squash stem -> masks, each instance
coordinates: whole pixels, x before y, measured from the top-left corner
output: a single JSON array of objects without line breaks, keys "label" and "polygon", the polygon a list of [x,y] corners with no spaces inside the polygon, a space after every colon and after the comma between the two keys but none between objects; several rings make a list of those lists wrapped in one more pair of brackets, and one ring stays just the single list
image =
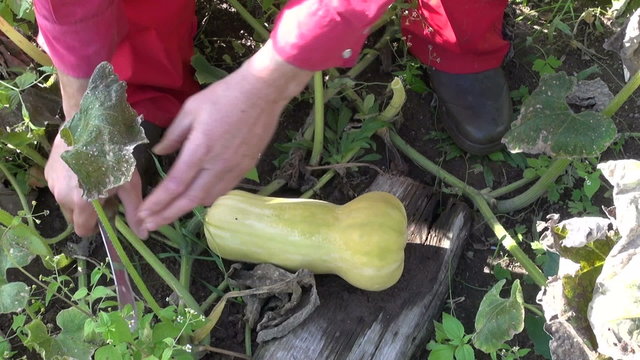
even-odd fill
[{"label": "squash stem", "polygon": [[276,179],[272,181],[272,182],[265,186],[261,188],[258,192],[259,195],[267,196],[271,195],[277,191],[283,186],[287,183],[286,180],[282,179]]},{"label": "squash stem", "polygon": [[388,105],[384,110],[379,116],[379,120],[390,122],[398,115],[403,106],[406,101],[406,93],[402,82],[399,77],[395,77],[392,81],[389,86],[393,93],[392,98]]},{"label": "squash stem", "polygon": [[23,51],[38,63],[42,66],[52,66],[53,64],[49,56],[33,44],[23,36],[8,23],[4,18],[0,17],[0,30]]},{"label": "squash stem", "polygon": [[265,40],[269,39],[270,35],[269,31],[261,24],[260,24],[256,18],[252,16],[246,8],[242,6],[240,2],[236,0],[227,0],[235,9],[242,18],[258,33],[261,38]]},{"label": "squash stem", "polygon": [[397,133],[391,131],[389,135],[394,145],[419,166],[435,175],[449,185],[457,188],[474,203],[487,222],[489,226],[500,240],[505,247],[516,259],[521,264],[537,285],[541,286],[545,286],[546,282],[546,278],[540,270],[527,256],[500,223],[486,201],[481,192],[470,186],[438,166],[419,153],[405,142]]},{"label": "squash stem", "polygon": [[503,196],[515,191],[528,184],[535,180],[535,176],[530,178],[523,178],[518,180],[503,187],[493,190],[489,191],[486,195],[490,200]]},{"label": "squash stem", "polygon": [[324,131],[324,92],[323,75],[322,71],[316,71],[313,79],[314,89],[314,135],[313,147],[309,163],[312,166],[316,166],[319,164],[323,149]]},{"label": "squash stem", "polygon": [[174,291],[180,296],[185,305],[197,312],[198,314],[202,314],[200,307],[193,297],[174,276],[142,241],[137,237],[120,216],[116,216],[116,227],[118,230],[140,254],[156,272],[170,287]]},{"label": "squash stem", "polygon": [[499,213],[508,213],[522,209],[530,205],[542,196],[548,189],[550,185],[554,183],[557,178],[562,175],[571,162],[571,160],[567,158],[555,158],[536,183],[521,194],[510,199],[504,200],[498,200],[496,203],[496,211]]},{"label": "squash stem", "polygon": [[191,248],[188,244],[184,244],[180,249],[180,266],[179,281],[183,288],[188,292],[191,284],[191,277],[194,259],[192,255]]},{"label": "squash stem", "polygon": [[102,207],[98,199],[91,200],[91,202],[98,216],[99,221],[101,222],[108,234],[117,253],[131,278],[136,285],[149,306],[156,315],[161,316],[161,311],[160,307],[155,300],[146,286],[143,280],[135,269],[118,238],[118,237]]},{"label": "squash stem", "polygon": [[640,70],[633,75],[633,76],[614,97],[610,102],[604,110],[603,108],[602,114],[611,118],[627,100],[640,85]]},{"label": "squash stem", "polygon": [[65,239],[70,236],[73,232],[74,228],[72,224],[68,224],[66,229],[60,234],[54,237],[45,239],[44,240],[46,244],[51,245],[55,244]]},{"label": "squash stem", "polygon": [[17,195],[25,213],[25,216],[29,225],[32,229],[36,230],[34,221],[32,215],[31,209],[28,203],[25,195],[22,191],[15,177],[12,175],[4,164],[0,163],[0,170],[4,175],[14,189],[14,190]]}]

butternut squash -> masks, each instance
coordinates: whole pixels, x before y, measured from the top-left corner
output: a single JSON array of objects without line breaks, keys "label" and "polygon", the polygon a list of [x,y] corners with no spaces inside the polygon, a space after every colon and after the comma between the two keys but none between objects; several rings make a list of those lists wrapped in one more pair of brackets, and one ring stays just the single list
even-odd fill
[{"label": "butternut squash", "polygon": [[378,291],[394,285],[400,277],[404,267],[404,251],[407,234],[407,217],[402,203],[394,196],[385,192],[374,192],[366,193],[341,206],[317,200],[265,197],[238,190],[234,190],[220,198],[209,208],[206,217],[205,231],[209,247],[223,258],[231,260],[255,263],[270,263],[294,271],[304,267],[317,274],[336,274],[354,286],[365,290]]}]

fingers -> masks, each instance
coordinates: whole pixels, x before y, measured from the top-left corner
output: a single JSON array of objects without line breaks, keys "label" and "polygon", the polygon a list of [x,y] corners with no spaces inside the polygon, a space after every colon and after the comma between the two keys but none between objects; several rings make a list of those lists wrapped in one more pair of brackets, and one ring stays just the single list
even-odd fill
[{"label": "fingers", "polygon": [[159,184],[145,200],[139,210],[141,219],[146,219],[149,215],[159,213],[164,208],[174,201],[176,197],[184,193],[192,182],[202,167],[206,159],[206,147],[201,144],[197,139],[189,139],[185,144],[178,157],[175,163],[164,180]]},{"label": "fingers", "polygon": [[[147,231],[151,231],[155,230],[164,224],[171,223],[197,206],[202,205],[209,205],[218,197],[232,188],[235,184],[235,179],[234,175],[228,172],[224,173],[220,171],[208,170],[203,170],[196,178],[185,193],[167,206],[159,211],[149,214],[144,220],[144,227]],[[215,175],[224,174],[222,178]],[[216,189],[214,193],[210,189]]]},{"label": "fingers", "polygon": [[96,232],[97,219],[97,215],[92,205],[80,196],[80,197],[75,199],[73,210],[72,221],[74,226],[74,230],[78,236],[82,237],[87,236],[92,234]]},{"label": "fingers", "polygon": [[118,188],[117,194],[124,208],[126,219],[128,224],[138,237],[145,239],[148,237],[148,233],[143,227],[143,222],[138,216],[138,210],[142,202],[141,178],[138,172],[134,171],[131,181]]},{"label": "fingers", "polygon": [[186,120],[187,116],[184,107],[177,116],[171,125],[166,131],[164,135],[158,143],[153,148],[154,152],[159,155],[165,155],[178,150],[188,135],[191,127],[190,123]]}]

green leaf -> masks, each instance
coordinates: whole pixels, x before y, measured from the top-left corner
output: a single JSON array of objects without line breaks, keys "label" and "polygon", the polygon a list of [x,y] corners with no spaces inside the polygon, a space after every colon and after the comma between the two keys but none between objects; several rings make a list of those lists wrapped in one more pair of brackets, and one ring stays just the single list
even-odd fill
[{"label": "green leaf", "polygon": [[83,337],[84,329],[84,323],[89,317],[76,308],[70,308],[60,311],[56,318],[56,323],[62,330],[58,335],[54,336],[50,335],[47,328],[41,320],[37,319],[33,321],[25,327],[28,335],[24,342],[25,346],[38,352],[44,360],[63,358],[70,358],[80,360],[90,360],[96,347],[95,345],[85,342]]},{"label": "green leaf", "polygon": [[25,89],[32,85],[36,80],[37,79],[37,75],[33,72],[29,71],[27,71],[16,78],[14,81],[18,88],[21,90]]},{"label": "green leaf", "polygon": [[76,174],[83,189],[83,197],[89,200],[107,196],[107,191],[129,181],[135,168],[135,160],[132,154],[133,149],[136,145],[147,142],[140,124],[142,120],[126,101],[126,85],[118,79],[109,63],[104,62],[99,64],[90,79],[88,88],[81,101],[80,108],[74,117],[63,125],[63,140],[73,148],[64,152],[61,157]]},{"label": "green leaf", "polygon": [[97,286],[91,291],[90,295],[90,299],[92,302],[98,299],[100,299],[108,297],[112,297],[116,296],[116,295],[113,290],[103,286]]},{"label": "green leaf", "polygon": [[246,179],[252,180],[259,183],[260,182],[259,177],[259,175],[256,167],[253,167],[245,176]]},{"label": "green leaf", "polygon": [[101,347],[97,349],[94,355],[94,360],[121,360],[123,359],[122,355],[119,350],[115,345],[107,345]]},{"label": "green leaf", "polygon": [[83,298],[88,295],[88,289],[85,287],[83,287],[79,289],[73,294],[72,299],[76,301]]},{"label": "green leaf", "polygon": [[612,120],[600,113],[589,111],[575,114],[565,101],[566,96],[571,92],[576,82],[575,78],[568,77],[565,73],[561,72],[556,74],[544,76],[541,80],[539,86],[523,103],[520,115],[503,140],[509,150],[513,152],[543,153],[553,156],[573,158],[595,156],[604,151],[615,138],[617,130]]},{"label": "green leaf", "polygon": [[455,359],[458,360],[475,360],[475,355],[472,347],[468,344],[464,344],[464,345],[457,347],[455,351]]},{"label": "green leaf", "polygon": [[506,280],[501,280],[489,290],[483,299],[478,310],[475,321],[476,332],[473,337],[472,340],[475,347],[486,353],[497,351],[502,344],[510,339],[516,334],[521,332],[524,327],[524,310],[522,289],[519,280],[514,281],[511,289],[511,293],[510,297],[505,299],[500,297],[500,292]]},{"label": "green leaf", "polygon": [[199,84],[203,85],[206,84],[210,84],[219,80],[227,76],[228,74],[227,72],[221,69],[210,64],[200,52],[196,52],[194,56],[191,59],[191,64],[196,71],[195,76]]},{"label": "green leaf", "polygon": [[431,341],[427,346],[428,350],[430,350],[429,357],[428,355],[428,360],[454,360],[455,346],[445,344],[441,344]]},{"label": "green leaf", "polygon": [[538,354],[542,356],[546,359],[551,359],[550,347],[549,343],[552,337],[544,331],[545,318],[539,316],[527,314],[525,317],[525,326],[526,332],[529,337],[534,345],[534,351]]},{"label": "green leaf", "polygon": [[598,170],[597,171],[585,177],[583,187],[585,193],[590,200],[593,196],[599,189],[601,185],[600,175],[602,171]]},{"label": "green leaf", "polygon": [[21,282],[12,282],[1,286],[0,287],[0,313],[5,313],[16,312],[26,307],[29,298],[30,292],[29,286]]},{"label": "green leaf", "polygon": [[511,277],[511,272],[503,267],[499,264],[496,264],[493,268],[493,273],[497,280],[501,280],[506,279],[511,280],[512,276]]},{"label": "green leaf", "polygon": [[0,336],[0,357],[4,359],[8,359],[12,358],[13,353],[11,351],[11,345],[9,341],[4,337]]},{"label": "green leaf", "polygon": [[460,321],[456,318],[447,313],[442,313],[442,321],[443,329],[447,337],[452,340],[459,340],[463,338],[465,334],[464,327]]},{"label": "green leaf", "polygon": [[552,25],[553,25],[567,35],[572,36],[573,36],[573,34],[569,26],[563,22],[561,20],[559,16],[552,21]]},{"label": "green leaf", "polygon": [[363,101],[363,112],[366,114],[370,113],[370,111],[374,105],[375,97],[373,94],[368,94]]}]

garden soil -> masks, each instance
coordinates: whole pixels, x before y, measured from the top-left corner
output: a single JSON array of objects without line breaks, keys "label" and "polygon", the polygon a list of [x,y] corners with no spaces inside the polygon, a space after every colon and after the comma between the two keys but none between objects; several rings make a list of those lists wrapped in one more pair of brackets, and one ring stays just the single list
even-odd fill
[{"label": "garden soil", "polygon": [[[446,170],[478,189],[486,188],[485,173],[479,166],[489,166],[494,178],[494,189],[521,177],[521,171],[504,164],[473,156],[460,156],[445,161],[447,152],[442,150],[449,140],[429,138],[435,132],[444,132],[441,113],[432,93],[419,94],[409,90],[398,134],[428,158],[436,162]],[[492,265],[499,262],[521,279],[523,271],[497,248],[494,235],[483,223],[481,217],[477,216],[469,239],[451,282],[451,291],[443,311],[455,314],[463,323],[467,332],[471,332],[478,307],[487,290],[497,281],[491,271]],[[536,35],[537,44],[547,53],[562,59],[561,70],[574,75],[595,65],[601,69],[595,76],[602,77],[614,95],[624,83],[621,65],[616,54],[601,48],[604,41],[613,32],[597,33],[589,24],[582,24],[577,29],[576,40],[581,38],[579,47],[558,35],[550,40],[543,34]],[[199,6],[203,26],[197,38],[197,46],[210,57],[221,58],[225,55],[238,62],[250,55],[255,44],[250,40],[252,32],[241,18],[227,8],[216,7],[213,2]],[[511,90],[519,89],[523,85],[532,90],[537,84],[538,74],[530,68],[533,60],[541,56],[535,46],[525,46],[528,37],[534,35],[536,30],[524,23],[509,20],[513,36],[513,55],[505,64]],[[225,310],[221,321],[212,332],[212,346],[244,353],[244,325],[242,321],[242,305],[232,301]],[[503,215],[498,218],[508,228],[525,225],[529,235],[535,235],[536,222],[544,219],[547,214],[559,213],[564,217],[570,216],[562,200],[568,198],[571,194],[563,194],[561,201],[552,204],[542,199],[515,215]],[[345,202],[352,196],[366,188],[375,176],[375,172],[365,169],[339,177],[320,192],[318,197],[337,202]],[[223,280],[214,263],[198,260],[194,266],[193,290],[197,301],[203,301],[211,292],[206,284],[215,286]],[[65,228],[64,220],[50,194],[42,189],[37,197],[38,211],[49,210],[49,216],[44,217],[40,227],[45,236],[55,235]],[[311,110],[310,102],[299,101],[286,110],[274,143],[288,142],[287,131],[298,131]],[[620,132],[640,132],[640,95],[635,94],[614,117]],[[162,305],[166,305],[171,292],[150,268],[134,259],[151,291]],[[357,79],[364,82],[377,83],[389,82],[397,67],[375,62]],[[602,156],[602,160],[625,158],[640,159],[640,140],[630,137],[617,151],[607,150]],[[270,146],[258,167],[263,185],[268,183],[275,171],[272,161],[280,154],[274,147]],[[439,186],[438,179],[409,163],[407,176],[429,185]],[[55,323],[55,314],[66,306],[54,300],[44,316],[46,323]],[[526,334],[520,334],[510,344],[514,346],[533,348],[532,343]],[[229,40],[236,37],[242,31],[244,35],[243,45],[246,52],[239,54]],[[525,284],[525,301],[535,303],[536,291],[534,286]],[[107,256],[98,242],[90,256],[102,262]],[[378,151],[385,156],[376,165],[385,170],[390,166],[383,144],[379,144]],[[611,199],[600,195],[593,203],[598,206],[611,206]],[[163,245],[148,240],[148,245],[157,253],[167,252]],[[6,331],[10,326],[10,316],[0,316],[0,329]],[[27,269],[34,274],[44,272],[38,262],[34,261]],[[171,259],[164,259],[167,266],[177,274],[179,265]],[[220,62],[215,64],[230,71],[234,68],[233,62]],[[8,274],[13,278],[31,282],[13,269]],[[384,93],[385,86],[370,86],[371,92]],[[223,356],[208,354],[204,359],[229,359]],[[543,359],[532,352],[526,359]],[[20,350],[31,359],[37,355]],[[67,245],[60,245],[58,250],[68,251]],[[216,42],[204,40],[213,38],[222,39]],[[489,358],[481,354],[476,354],[479,359]],[[248,182],[245,187],[258,186]],[[74,237],[71,242],[80,241]],[[297,193],[292,190],[289,195]]]}]

